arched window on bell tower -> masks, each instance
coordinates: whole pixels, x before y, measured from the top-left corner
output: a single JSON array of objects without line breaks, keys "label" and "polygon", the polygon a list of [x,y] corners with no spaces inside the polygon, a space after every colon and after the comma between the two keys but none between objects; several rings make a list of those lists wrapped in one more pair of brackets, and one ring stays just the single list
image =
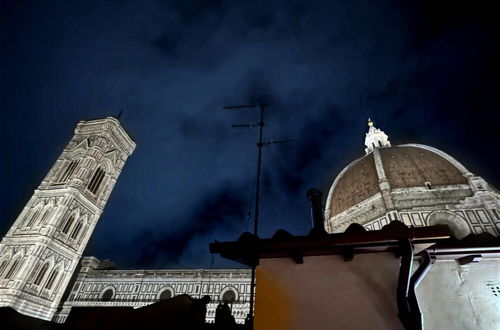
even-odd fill
[{"label": "arched window on bell tower", "polygon": [[98,167],[95,171],[87,187],[94,195],[96,195],[99,188],[105,175],[105,171],[100,167]]},{"label": "arched window on bell tower", "polygon": [[15,259],[15,260],[12,264],[10,268],[6,274],[5,277],[7,279],[12,279],[13,276],[16,272],[18,268],[21,261],[21,257],[19,257]]},{"label": "arched window on bell tower", "polygon": [[81,160],[74,160],[70,162],[63,171],[58,181],[61,182],[65,182],[71,177],[74,172],[80,161]]},{"label": "arched window on bell tower", "polygon": [[63,233],[67,234],[72,225],[75,218],[75,215],[71,215],[67,221],[66,222],[62,230],[62,234]]},{"label": "arched window on bell tower", "polygon": [[2,275],[2,274],[7,267],[9,263],[10,259],[10,257],[6,256],[8,257],[4,257],[0,262],[0,279]]},{"label": "arched window on bell tower", "polygon": [[41,206],[37,206],[33,213],[32,213],[30,218],[27,224],[26,223],[26,227],[31,227],[35,222],[39,216],[42,208]]},{"label": "arched window on bell tower", "polygon": [[53,207],[48,207],[45,211],[39,222],[39,223],[42,227],[46,222],[48,219],[50,214],[51,214]]},{"label": "arched window on bell tower", "polygon": [[78,237],[78,233],[79,234],[83,224],[83,221],[79,221],[78,223],[73,230],[70,236],[72,239],[76,239]]},{"label": "arched window on bell tower", "polygon": [[51,274],[50,274],[46,283],[44,287],[45,287],[45,289],[51,290],[55,281],[57,278],[59,274],[59,269],[57,268],[53,270],[52,270]]},{"label": "arched window on bell tower", "polygon": [[45,275],[47,271],[49,266],[48,263],[44,263],[39,272],[34,282],[35,285],[40,285],[40,284],[45,276]]}]

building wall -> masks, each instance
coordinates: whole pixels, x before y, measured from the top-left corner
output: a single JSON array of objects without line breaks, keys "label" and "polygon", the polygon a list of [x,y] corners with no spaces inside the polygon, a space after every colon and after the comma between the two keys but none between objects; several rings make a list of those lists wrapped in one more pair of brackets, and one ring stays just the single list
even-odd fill
[{"label": "building wall", "polygon": [[303,264],[296,264],[293,260],[282,258],[260,260],[260,264],[257,268],[256,287],[255,328],[260,330],[347,329],[404,329],[397,315],[396,290],[399,271],[399,260],[390,253],[379,253],[375,254],[357,254],[352,261],[346,262],[341,255],[305,257]]},{"label": "building wall", "polygon": [[[263,259],[257,269],[255,321],[256,330],[329,329],[404,329],[397,315],[398,311],[396,301],[397,283],[399,275],[400,260],[390,253],[377,253],[375,254],[356,254],[352,261],[344,261],[342,256],[327,256],[305,257],[303,264],[297,264],[289,258]],[[473,329],[492,330],[497,329],[500,324],[500,260],[485,259],[475,263],[461,265],[454,260],[438,261],[433,264],[429,272],[422,280],[416,292],[424,322],[424,329],[435,330],[468,330]],[[414,270],[419,266],[415,263]]]},{"label": "building wall", "polygon": [[417,293],[423,314],[424,324],[424,329],[457,330],[466,330],[473,329],[492,330],[499,329],[500,323],[500,260],[482,260],[477,263],[472,263],[465,265],[460,265],[455,261],[437,261],[417,289]]},{"label": "building wall", "polygon": [[[222,300],[225,293],[230,289],[235,295],[235,301],[232,305],[232,313],[238,323],[243,323],[249,311],[250,283],[250,271],[243,269],[188,269],[170,270],[166,269],[156,270],[101,270],[97,269],[100,263],[98,259],[91,257],[85,257],[82,261],[82,268],[63,307],[62,311],[56,316],[56,320],[61,323],[65,321],[72,307],[123,306],[140,307],[154,303],[160,300],[161,294],[166,290],[170,291],[171,297],[182,294],[187,294],[195,298],[199,298],[206,295],[210,296],[211,301],[207,306],[207,314],[206,318],[208,322],[213,322],[217,305]],[[110,301],[103,301],[104,292],[109,289],[113,290],[113,295]]]}]

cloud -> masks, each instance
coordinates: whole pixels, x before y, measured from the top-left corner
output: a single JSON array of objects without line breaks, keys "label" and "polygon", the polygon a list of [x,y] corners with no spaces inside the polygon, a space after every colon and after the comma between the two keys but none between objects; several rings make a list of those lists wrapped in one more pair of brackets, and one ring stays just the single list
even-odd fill
[{"label": "cloud", "polygon": [[497,186],[495,152],[499,149],[494,109],[498,109],[499,67],[498,27],[491,8],[421,2],[407,3],[352,1],[176,1],[102,2],[98,1],[11,5],[4,15],[1,59],[1,107],[5,114],[0,124],[5,162],[1,162],[0,178],[9,191],[0,207],[3,228],[8,228],[71,135],[77,120],[113,116],[122,108],[126,109],[120,120],[137,142],[137,149],[128,160],[95,231],[87,253],[114,260],[120,265],[139,267],[204,263],[208,260],[207,244],[212,240],[236,239],[246,227],[246,215],[254,209],[257,129],[231,129],[230,124],[258,122],[256,110],[224,111],[222,106],[262,102],[271,104],[266,114],[265,140],[292,138],[293,143],[264,148],[260,236],[267,237],[280,227],[300,235],[309,229],[309,211],[305,193],[309,187],[321,187],[325,194],[339,170],[361,154],[368,116],[389,134],[392,142],[424,142],[447,151]]},{"label": "cloud", "polygon": [[[241,192],[241,187],[226,185],[219,188],[219,190],[207,195],[201,200],[195,202],[192,211],[179,218],[172,219],[165,221],[165,225],[139,231],[139,234],[133,239],[133,243],[137,248],[134,252],[134,258],[133,263],[137,264],[158,265],[170,265],[178,263],[178,259],[192,242],[193,238],[208,234],[216,230],[220,227],[241,228],[241,224],[245,219],[248,206],[248,202],[243,199]],[[208,251],[208,245],[209,241],[204,241],[203,244],[198,243],[196,247],[202,257],[198,261],[202,262]],[[167,224],[173,221],[183,222],[175,229],[173,229]]]}]

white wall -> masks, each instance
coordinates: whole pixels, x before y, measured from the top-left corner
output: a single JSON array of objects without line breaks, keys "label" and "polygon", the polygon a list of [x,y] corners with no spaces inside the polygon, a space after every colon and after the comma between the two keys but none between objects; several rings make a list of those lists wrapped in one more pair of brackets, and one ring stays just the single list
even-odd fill
[{"label": "white wall", "polygon": [[476,329],[487,330],[500,329],[500,260],[482,260],[478,263],[472,263],[461,267],[457,262],[453,261],[437,261],[417,289],[417,294],[424,317],[424,329],[429,330],[439,329],[443,330]]}]

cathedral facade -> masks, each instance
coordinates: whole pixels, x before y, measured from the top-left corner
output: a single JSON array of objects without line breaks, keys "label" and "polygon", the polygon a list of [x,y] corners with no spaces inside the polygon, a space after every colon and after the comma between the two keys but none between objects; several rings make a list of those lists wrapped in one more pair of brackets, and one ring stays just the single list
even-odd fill
[{"label": "cathedral facade", "polygon": [[[5,236],[0,244],[0,307],[11,307],[25,315],[63,323],[73,307],[114,306],[140,307],[181,294],[187,294],[196,298],[208,295],[212,300],[207,306],[207,321],[213,321],[217,304],[222,301],[231,305],[233,315],[238,323],[243,323],[249,311],[250,285],[250,271],[245,269],[176,269],[118,270],[112,263],[92,257],[82,257],[82,253],[128,156],[132,154],[135,144],[116,118],[109,118],[80,122],[75,130],[75,134],[56,162]],[[359,223],[369,230],[376,230],[393,220],[398,220],[409,226],[449,225],[457,238],[484,232],[500,236],[500,194],[479,176],[473,174],[449,155],[429,146],[414,144],[391,146],[388,136],[369,121],[369,129],[365,137],[366,154],[348,165],[336,178],[329,192],[325,209],[325,229],[329,232],[343,232],[351,223]],[[75,275],[78,262],[82,268]]]},{"label": "cathedral facade", "polygon": [[219,302],[224,302],[231,306],[232,314],[238,323],[243,323],[249,311],[250,285],[250,272],[246,269],[164,269],[130,270],[108,269],[106,261],[101,261],[93,257],[83,257],[81,264],[81,269],[67,299],[64,303],[61,311],[56,315],[55,320],[60,323],[64,322],[68,316],[72,307],[133,307],[137,308],[182,294],[187,294],[195,298],[210,296],[210,301],[207,305],[206,322],[214,322],[216,309]]}]

